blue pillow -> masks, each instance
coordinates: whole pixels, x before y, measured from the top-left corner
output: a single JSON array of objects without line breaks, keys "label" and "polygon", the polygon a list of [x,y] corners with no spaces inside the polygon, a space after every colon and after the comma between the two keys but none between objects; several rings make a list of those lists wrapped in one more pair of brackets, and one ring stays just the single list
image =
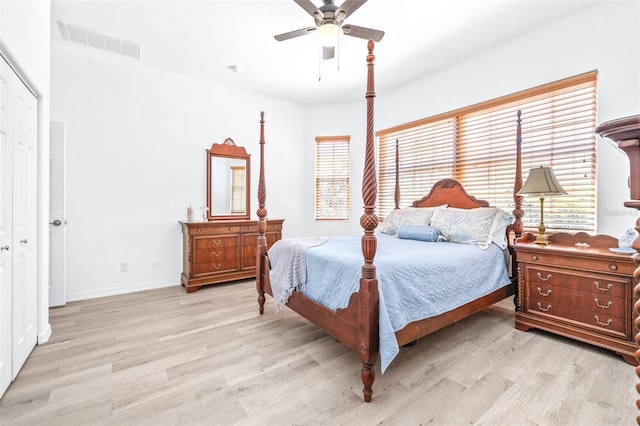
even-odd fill
[{"label": "blue pillow", "polygon": [[434,227],[430,226],[411,226],[403,225],[399,227],[398,226],[397,237],[403,239],[410,239],[429,242],[437,242],[440,236],[440,232],[439,228]]}]

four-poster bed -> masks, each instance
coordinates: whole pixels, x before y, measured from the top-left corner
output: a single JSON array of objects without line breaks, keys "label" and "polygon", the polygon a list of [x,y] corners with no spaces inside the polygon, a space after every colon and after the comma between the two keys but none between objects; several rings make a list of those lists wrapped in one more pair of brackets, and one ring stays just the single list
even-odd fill
[{"label": "four-poster bed", "polygon": [[[303,292],[293,291],[286,303],[287,307],[295,311],[358,353],[361,363],[361,376],[364,399],[368,403],[372,396],[372,386],[375,379],[374,366],[381,354],[382,335],[387,329],[387,308],[390,304],[388,290],[380,291],[381,281],[386,282],[386,275],[379,276],[374,260],[379,249],[382,256],[387,243],[401,238],[374,233],[378,225],[375,207],[377,192],[373,116],[374,81],[373,62],[373,41],[368,42],[367,64],[368,72],[366,97],[367,105],[365,161],[362,187],[364,213],[359,220],[364,232],[360,240],[361,256],[357,266],[361,272],[347,303],[335,309],[328,308]],[[447,244],[457,246],[461,252],[465,249],[477,252],[499,251],[501,266],[489,265],[489,269],[504,268],[504,273],[495,279],[495,285],[479,295],[474,295],[472,300],[465,300],[455,308],[417,319],[412,318],[394,333],[396,347],[405,345],[483,309],[515,293],[515,278],[509,279],[502,250],[507,250],[505,234],[512,229],[518,236],[522,231],[520,220],[522,216],[521,202],[522,198],[515,195],[522,186],[520,167],[520,121],[518,113],[517,152],[517,169],[515,173],[514,199],[516,208],[511,219],[515,219],[515,224],[506,223],[501,229],[505,245],[500,248],[493,244],[488,244],[489,250],[470,245],[438,242],[438,251]],[[260,165],[258,195],[258,244],[256,282],[260,314],[264,313],[265,293],[274,294],[270,279],[270,260],[268,256],[265,236],[266,226],[266,189],[264,173],[264,115],[260,117]],[[486,213],[491,208],[487,202],[468,195],[460,184],[452,179],[444,179],[435,184],[428,195],[413,203],[412,208],[419,211],[436,210],[442,206],[448,213],[458,211],[474,211]],[[441,283],[455,283],[456,279],[448,275],[438,277]]]}]

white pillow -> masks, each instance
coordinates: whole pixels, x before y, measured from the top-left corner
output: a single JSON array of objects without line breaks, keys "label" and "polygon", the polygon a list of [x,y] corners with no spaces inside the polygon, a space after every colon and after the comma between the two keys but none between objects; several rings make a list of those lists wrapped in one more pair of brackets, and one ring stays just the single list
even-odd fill
[{"label": "white pillow", "polygon": [[430,225],[439,228],[442,236],[448,241],[452,242],[478,245],[481,249],[486,249],[492,241],[495,230],[497,226],[494,222],[498,209],[494,207],[478,207],[480,208],[469,209],[449,208],[436,210],[432,216]]},{"label": "white pillow", "polygon": [[515,221],[515,216],[500,209],[498,209],[493,224],[494,230],[492,233],[492,242],[499,246],[503,250],[507,248],[508,242],[506,232],[506,228]]},{"label": "white pillow", "polygon": [[380,226],[380,232],[391,235],[395,235],[399,227],[403,225],[410,226],[428,226],[434,211],[441,208],[447,207],[447,205],[432,207],[408,207],[391,211]]}]

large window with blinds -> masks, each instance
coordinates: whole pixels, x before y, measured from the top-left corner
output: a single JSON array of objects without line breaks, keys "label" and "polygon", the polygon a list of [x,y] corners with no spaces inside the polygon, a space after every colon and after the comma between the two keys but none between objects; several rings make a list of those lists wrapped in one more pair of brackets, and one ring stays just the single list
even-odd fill
[{"label": "large window with blinds", "polygon": [[[560,183],[569,195],[546,198],[544,222],[548,230],[560,230],[596,232],[596,139],[593,131],[596,125],[596,89],[597,73],[594,71],[483,103],[377,132],[379,153],[378,214],[383,219],[394,207],[395,173],[396,162],[395,145],[399,147],[398,163],[400,190],[400,208],[425,195],[435,182],[443,178],[453,178],[462,183],[468,193],[508,211],[513,209],[513,192],[516,150],[516,125],[517,111],[521,110],[522,130],[522,163],[523,181],[528,177],[529,169],[551,165]],[[536,228],[540,221],[539,198],[523,198],[523,223],[526,228]]]},{"label": "large window with blinds", "polygon": [[350,182],[350,136],[333,136],[331,137],[316,137],[315,186],[315,220],[349,220]]}]

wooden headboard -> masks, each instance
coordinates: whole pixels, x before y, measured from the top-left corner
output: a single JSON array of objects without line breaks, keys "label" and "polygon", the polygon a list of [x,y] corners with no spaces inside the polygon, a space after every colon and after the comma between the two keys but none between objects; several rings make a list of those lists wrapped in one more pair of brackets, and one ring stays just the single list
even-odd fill
[{"label": "wooden headboard", "polygon": [[470,209],[480,207],[489,207],[488,201],[477,199],[467,193],[459,182],[453,179],[442,179],[434,184],[430,192],[423,198],[412,203],[412,207],[434,207],[446,204],[450,207],[457,208]]}]

